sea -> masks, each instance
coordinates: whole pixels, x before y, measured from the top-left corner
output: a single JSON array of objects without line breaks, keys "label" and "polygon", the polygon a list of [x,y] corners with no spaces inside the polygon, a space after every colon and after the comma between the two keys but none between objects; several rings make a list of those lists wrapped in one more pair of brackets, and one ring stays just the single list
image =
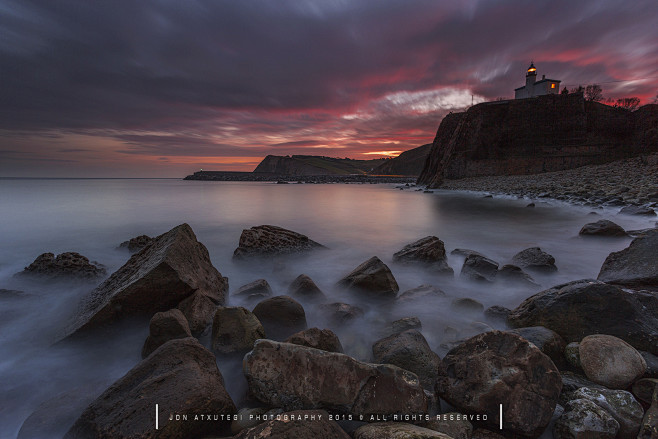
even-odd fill
[{"label": "sea", "polygon": [[[14,277],[42,253],[74,251],[106,266],[109,274],[123,265],[131,255],[118,244],[140,234],[156,236],[186,222],[209,251],[213,265],[229,279],[230,293],[247,283],[264,277],[277,295],[287,294],[289,284],[301,273],[310,276],[332,301],[361,305],[366,314],[352,325],[337,325],[324,319],[313,304],[304,303],[309,327],[331,328],[338,334],[347,353],[363,361],[371,361],[371,344],[382,336],[382,329],[394,319],[414,316],[422,320],[422,332],[435,352],[443,357],[453,342],[492,328],[505,329],[504,324],[486,320],[482,313],[462,313],[450,306],[456,298],[473,298],[486,307],[497,305],[512,308],[537,291],[574,280],[596,277],[607,254],[627,247],[632,238],[584,238],[577,235],[583,224],[607,218],[630,230],[654,227],[655,219],[620,215],[617,208],[596,208],[570,205],[559,201],[522,199],[502,196],[487,197],[482,193],[437,190],[430,194],[393,184],[278,184],[267,182],[208,182],[173,179],[0,179],[0,288],[26,292],[20,297],[0,297],[0,438],[16,438],[24,421],[35,412],[66,420],[80,413],[87,403],[136,364],[148,331],[148,321],[129,326],[113,337],[88,341],[77,346],[54,344],[53,336],[70,320],[80,300],[99,283],[33,281]],[[361,302],[335,286],[336,282],[371,256],[377,256],[392,269],[402,292],[420,285],[434,285],[447,293],[444,301],[386,307]],[[507,264],[518,251],[537,246],[555,257],[558,272],[533,276],[540,288],[477,283],[459,276],[464,257],[449,254],[455,248],[473,249],[500,263]],[[300,232],[329,248],[319,251],[270,263],[240,263],[231,259],[242,230],[267,223]],[[444,241],[455,277],[443,277],[420,266],[394,264],[391,256],[403,246],[431,234]],[[239,406],[247,389],[239,360],[218,358],[218,365],[233,399]],[[65,433],[71,421],[62,421],[52,437]],[[229,296],[229,305],[244,305]],[[208,333],[201,340],[208,345]]]}]

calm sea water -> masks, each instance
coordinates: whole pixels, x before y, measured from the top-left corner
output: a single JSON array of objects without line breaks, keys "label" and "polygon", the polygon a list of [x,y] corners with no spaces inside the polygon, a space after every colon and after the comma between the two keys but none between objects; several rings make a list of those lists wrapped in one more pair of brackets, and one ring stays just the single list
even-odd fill
[{"label": "calm sea water", "polygon": [[[392,264],[392,254],[408,243],[428,235],[436,235],[445,242],[448,251],[458,247],[474,249],[503,264],[508,262],[516,252],[535,245],[555,256],[558,273],[534,278],[545,288],[571,280],[596,277],[606,256],[627,246],[631,239],[584,239],[577,236],[582,224],[607,217],[629,230],[653,226],[654,220],[617,215],[615,210],[596,210],[551,202],[537,202],[537,208],[525,208],[529,201],[509,198],[483,198],[481,194],[436,191],[432,194],[398,190],[392,185],[309,185],[232,182],[202,182],[171,180],[0,180],[0,288],[19,289],[31,294],[22,300],[0,300],[0,437],[15,437],[25,419],[39,406],[50,401],[50,407],[73,407],[78,394],[98,393],[136,364],[148,330],[146,324],[128,328],[117,339],[99,340],[85,346],[52,348],[50,335],[65,324],[81,297],[94,288],[95,284],[27,283],[11,277],[44,252],[76,251],[107,266],[110,273],[121,266],[130,255],[116,246],[121,242],[139,234],[158,235],[185,221],[193,227],[198,239],[208,247],[214,266],[229,279],[231,292],[246,283],[261,278],[267,279],[277,294],[286,294],[289,283],[299,274],[306,273],[335,301],[355,301],[333,287],[336,281],[374,254],[390,265],[402,291],[423,284],[433,284],[444,290],[449,297],[438,304],[418,304],[384,310],[363,305],[368,313],[356,326],[335,328],[323,320],[310,304],[305,304],[309,326],[329,327],[339,334],[347,352],[363,360],[370,360],[370,347],[385,322],[404,316],[419,316],[425,337],[440,356],[446,352],[446,343],[481,331],[482,315],[463,315],[450,310],[450,301],[457,297],[471,297],[485,304],[513,307],[535,291],[507,286],[474,284],[458,277],[463,258],[449,256],[449,262],[457,274],[454,279],[441,278],[422,269]],[[331,249],[270,266],[233,263],[231,257],[243,229],[262,224],[277,225],[303,233]],[[235,402],[240,400],[245,388],[239,362],[218,361]]]}]

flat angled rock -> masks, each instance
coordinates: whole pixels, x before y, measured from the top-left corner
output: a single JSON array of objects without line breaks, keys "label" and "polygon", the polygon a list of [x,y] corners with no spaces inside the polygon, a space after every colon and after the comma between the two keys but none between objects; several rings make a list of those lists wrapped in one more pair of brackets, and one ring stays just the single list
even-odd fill
[{"label": "flat angled rock", "polygon": [[395,299],[399,289],[397,282],[388,266],[381,261],[378,257],[374,256],[357,267],[350,273],[338,282],[337,286],[347,289],[358,295],[373,299]]},{"label": "flat angled rock", "polygon": [[453,275],[453,269],[448,266],[446,253],[444,243],[437,236],[428,236],[405,246],[393,255],[393,261],[401,263],[419,263],[425,265],[434,270],[442,274]]},{"label": "flat angled rock", "polygon": [[307,236],[281,227],[270,225],[262,225],[243,230],[239,240],[239,244],[234,252],[233,259],[243,259],[256,256],[267,256],[287,254],[302,252],[326,247],[312,240]]},{"label": "flat angled rock", "polygon": [[617,252],[610,253],[604,262],[598,276],[598,280],[605,282],[629,286],[654,286],[658,285],[658,229],[654,229],[644,233],[633,240],[627,248]]}]

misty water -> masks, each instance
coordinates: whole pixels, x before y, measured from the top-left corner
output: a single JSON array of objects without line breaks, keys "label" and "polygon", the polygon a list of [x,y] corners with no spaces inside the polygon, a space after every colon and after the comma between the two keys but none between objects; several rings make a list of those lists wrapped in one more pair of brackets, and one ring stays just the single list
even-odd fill
[{"label": "misty water", "polygon": [[[0,288],[26,291],[25,298],[0,297],[0,437],[15,437],[25,419],[42,404],[54,398],[53,406],[73,407],[78,399],[97,395],[137,363],[148,328],[148,321],[127,326],[116,337],[93,340],[81,345],[52,346],[53,337],[69,319],[79,300],[99,283],[35,282],[13,277],[41,253],[75,251],[101,263],[112,273],[131,257],[127,250],[117,248],[119,243],[140,234],[158,235],[183,222],[190,224],[201,242],[208,248],[214,266],[229,279],[231,293],[244,284],[260,278],[268,279],[276,295],[286,294],[290,282],[301,273],[309,275],[332,300],[360,305],[367,313],[353,325],[338,325],[324,320],[312,304],[304,303],[309,327],[331,328],[338,334],[347,353],[365,361],[370,360],[372,342],[380,338],[384,324],[400,317],[417,316],[422,321],[424,334],[432,348],[443,357],[450,342],[483,331],[482,321],[493,327],[503,328],[479,315],[460,314],[449,306],[454,297],[471,297],[486,306],[499,305],[512,308],[538,290],[506,285],[473,283],[458,276],[464,258],[449,254],[449,264],[455,271],[455,277],[447,279],[422,268],[392,263],[392,254],[410,242],[432,234],[444,240],[448,253],[455,248],[471,248],[502,264],[508,263],[516,252],[537,245],[555,257],[558,273],[533,277],[544,288],[580,278],[595,278],[606,256],[629,245],[630,238],[580,238],[577,233],[583,224],[607,217],[628,230],[652,227],[655,220],[619,215],[616,209],[605,210],[571,206],[558,202],[536,201],[536,208],[527,208],[528,200],[501,197],[484,198],[482,194],[438,191],[432,194],[396,189],[395,185],[289,184],[163,180],[116,180],[0,179]],[[441,288],[449,297],[433,302],[383,307],[361,302],[334,287],[335,282],[375,254],[391,267],[402,291],[427,283]],[[237,263],[231,259],[242,229],[269,223],[302,233],[330,248],[274,263]],[[238,360],[217,360],[233,399],[240,405],[246,386]],[[229,297],[229,305],[243,305]]]}]

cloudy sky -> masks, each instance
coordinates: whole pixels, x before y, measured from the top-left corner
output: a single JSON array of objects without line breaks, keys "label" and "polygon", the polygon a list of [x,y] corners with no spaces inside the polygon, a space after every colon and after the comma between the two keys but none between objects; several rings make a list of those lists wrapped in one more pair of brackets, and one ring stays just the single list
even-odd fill
[{"label": "cloudy sky", "polygon": [[0,176],[180,177],[199,169],[252,170],[265,154],[308,154],[371,159],[431,142],[442,116],[476,102],[513,96],[513,88],[523,85],[525,70],[532,59],[539,72],[570,86],[599,82],[606,97],[639,96],[643,104],[651,102],[658,92],[658,5],[655,0],[532,0],[441,1],[437,0],[139,0],[88,1],[84,0],[0,0]]}]

